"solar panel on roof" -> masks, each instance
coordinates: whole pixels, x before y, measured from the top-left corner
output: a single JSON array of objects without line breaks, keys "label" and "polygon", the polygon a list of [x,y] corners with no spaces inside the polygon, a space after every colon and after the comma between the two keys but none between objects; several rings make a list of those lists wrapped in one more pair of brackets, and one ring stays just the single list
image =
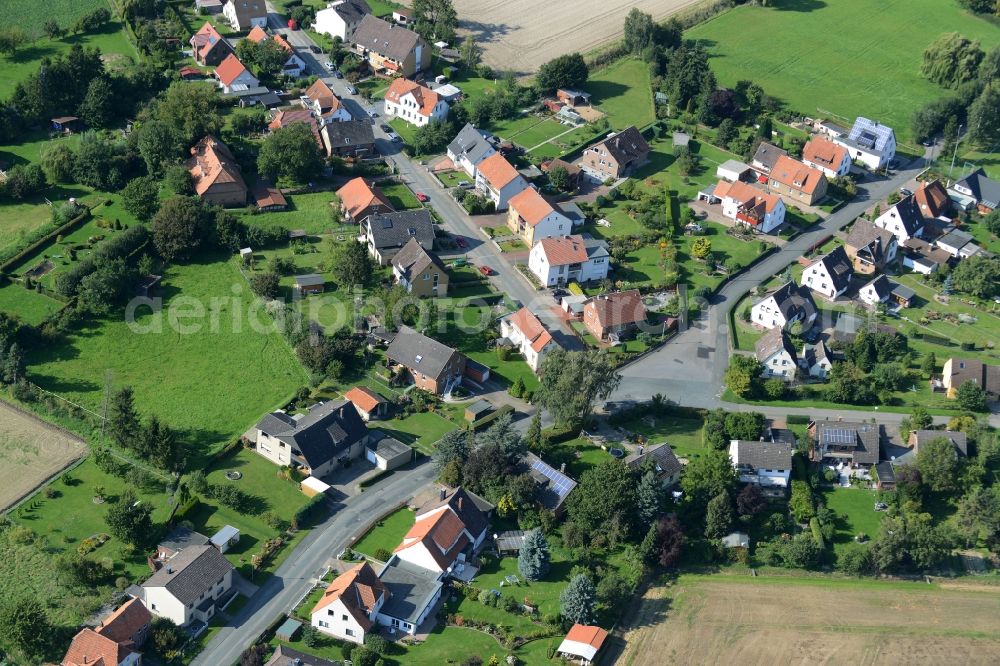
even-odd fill
[{"label": "solar panel on roof", "polygon": [[540,460],[536,460],[532,462],[532,469],[544,475],[550,482],[550,489],[554,492],[561,498],[565,497],[575,486],[576,482],[560,472]]}]

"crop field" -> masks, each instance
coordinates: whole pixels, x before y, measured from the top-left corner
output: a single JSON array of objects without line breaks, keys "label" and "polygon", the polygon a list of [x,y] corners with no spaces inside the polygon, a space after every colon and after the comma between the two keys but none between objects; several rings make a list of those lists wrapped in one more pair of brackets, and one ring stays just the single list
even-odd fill
[{"label": "crop field", "polygon": [[[953,31],[980,42],[986,52],[1000,43],[1000,27],[986,19],[976,17],[962,10],[955,0],[839,0],[835,2],[817,2],[813,0],[775,0],[766,8],[744,4],[685,32],[687,39],[700,40],[710,53],[712,67],[721,85],[731,86],[740,80],[751,80],[796,111],[807,115],[832,114],[849,123],[860,114],[892,126],[900,140],[911,140],[910,119],[913,111],[929,100],[944,96],[947,91],[922,77],[920,69],[922,51],[942,33]],[[760,48],[769,42],[773,48]]]},{"label": "crop field", "polygon": [[5,509],[85,453],[87,447],[82,441],[59,429],[32,417],[5,403],[0,402],[0,510]]},{"label": "crop field", "polygon": [[996,609],[1000,599],[1000,587],[970,584],[889,583],[876,581],[757,577],[681,576],[674,584],[650,588],[627,620],[624,652],[616,663],[622,666],[639,666],[669,663],[739,663],[934,664],[947,663],[980,664],[994,663],[1000,650],[1000,626],[996,621]]}]

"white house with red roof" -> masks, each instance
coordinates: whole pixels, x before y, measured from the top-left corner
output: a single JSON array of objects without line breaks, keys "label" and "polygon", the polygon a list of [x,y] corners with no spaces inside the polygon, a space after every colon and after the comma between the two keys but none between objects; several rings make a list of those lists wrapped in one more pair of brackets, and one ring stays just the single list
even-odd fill
[{"label": "white house with red roof", "polygon": [[440,575],[450,572],[465,561],[468,548],[472,542],[467,533],[465,524],[454,512],[442,510],[419,517],[404,537],[402,542],[394,551],[399,559]]},{"label": "white house with red roof", "polygon": [[306,69],[306,63],[296,52],[292,46],[279,34],[271,36],[260,26],[255,25],[246,38],[255,43],[260,43],[270,39],[280,46],[287,53],[288,57],[282,67],[281,74],[297,78],[301,76]]},{"label": "white house with red roof", "polygon": [[529,366],[537,373],[543,358],[551,351],[560,347],[546,327],[528,308],[524,307],[501,320],[501,335],[512,343],[524,357]]},{"label": "white house with red roof", "polygon": [[366,635],[375,626],[378,613],[390,596],[390,592],[378,577],[367,561],[352,567],[332,581],[313,609],[311,615],[311,625],[320,632],[342,640],[363,644]]},{"label": "white house with red roof", "polygon": [[814,136],[803,146],[802,162],[811,167],[820,170],[828,179],[847,175],[850,171],[852,163],[847,149],[823,136]]},{"label": "white house with red roof", "polygon": [[478,164],[476,172],[476,186],[481,193],[494,203],[497,211],[501,211],[506,209],[511,198],[529,187],[528,181],[499,153],[493,153]]},{"label": "white house with red roof", "polygon": [[234,54],[229,54],[214,71],[214,75],[223,91],[227,94],[258,87],[260,83]]},{"label": "white house with red roof", "polygon": [[363,420],[367,422],[371,420],[380,418],[384,416],[388,405],[386,399],[365,386],[356,386],[345,393],[344,397],[352,403]]},{"label": "white house with red roof", "polygon": [[321,79],[317,79],[305,92],[300,100],[304,107],[311,109],[313,113],[322,124],[339,121],[351,121],[353,117],[330,87]]},{"label": "white house with red roof", "polygon": [[413,125],[419,127],[424,126],[432,122],[438,122],[446,120],[449,110],[449,104],[435,92],[429,88],[410,80],[403,78],[396,78],[385,92],[384,99],[385,115],[398,117]]},{"label": "white house with red roof", "polygon": [[556,654],[577,663],[588,666],[594,662],[608,636],[608,632],[600,627],[580,624],[574,624],[558,648]]},{"label": "white house with red roof", "polygon": [[601,280],[607,277],[610,265],[610,257],[605,243],[599,240],[585,239],[578,235],[542,239],[534,244],[529,254],[528,266],[532,273],[537,276],[542,285],[547,287],[565,285],[572,281],[585,282]]},{"label": "white house with red roof", "polygon": [[719,181],[712,192],[700,196],[711,201],[721,201],[723,215],[739,223],[745,224],[761,233],[771,233],[784,222],[786,209],[781,197],[767,193],[741,181],[733,182]]},{"label": "white house with red roof", "polygon": [[195,60],[203,66],[217,66],[229,55],[233,53],[233,49],[210,22],[206,22],[189,40]]}]

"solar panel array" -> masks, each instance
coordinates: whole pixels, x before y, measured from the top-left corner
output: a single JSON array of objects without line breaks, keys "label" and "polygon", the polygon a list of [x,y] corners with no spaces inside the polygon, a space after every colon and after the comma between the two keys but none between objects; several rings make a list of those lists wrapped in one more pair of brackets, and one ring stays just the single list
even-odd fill
[{"label": "solar panel array", "polygon": [[545,476],[550,481],[549,488],[558,495],[562,500],[577,484],[576,482],[557,470],[548,465],[538,458],[532,462],[532,469]]},{"label": "solar panel array", "polygon": [[823,438],[827,444],[851,445],[856,443],[856,431],[853,429],[839,428],[826,428],[823,432]]}]

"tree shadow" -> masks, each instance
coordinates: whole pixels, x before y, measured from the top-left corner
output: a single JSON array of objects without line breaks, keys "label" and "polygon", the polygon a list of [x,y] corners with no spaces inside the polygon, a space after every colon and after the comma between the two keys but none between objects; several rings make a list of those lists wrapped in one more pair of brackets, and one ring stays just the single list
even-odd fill
[{"label": "tree shadow", "polygon": [[459,25],[463,29],[469,31],[476,42],[480,44],[500,41],[510,32],[511,27],[504,23],[488,23],[473,21],[460,21]]},{"label": "tree shadow", "polygon": [[770,8],[780,11],[810,12],[819,10],[827,6],[827,3],[822,0],[771,0]]}]

